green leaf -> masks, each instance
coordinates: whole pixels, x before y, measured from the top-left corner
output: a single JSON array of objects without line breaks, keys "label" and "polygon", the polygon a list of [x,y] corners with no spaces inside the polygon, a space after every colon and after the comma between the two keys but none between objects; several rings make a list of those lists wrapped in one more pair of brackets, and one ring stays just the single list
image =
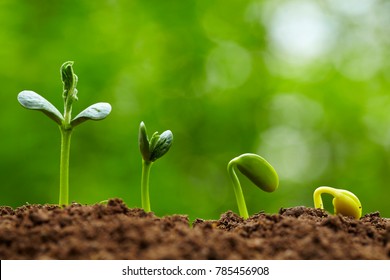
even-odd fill
[{"label": "green leaf", "polygon": [[72,67],[74,62],[73,61],[70,61],[63,63],[60,69],[62,82],[63,82],[64,98],[68,98],[67,97],[68,92],[72,90],[72,88],[75,88],[77,83],[77,76],[75,75]]},{"label": "green leaf", "polygon": [[112,109],[110,104],[109,103],[101,102],[102,103],[97,103],[90,106],[77,115],[71,122],[71,126],[74,127],[88,120],[95,120],[95,121],[104,119],[105,118],[110,114],[111,110]]},{"label": "green leaf", "polygon": [[32,91],[26,90],[23,91],[19,93],[17,98],[20,104],[24,107],[28,109],[41,111],[42,112],[48,116],[58,124],[61,125],[64,118],[57,108],[44,98],[40,95]]},{"label": "green leaf", "polygon": [[149,140],[147,134],[146,127],[143,121],[140,123],[139,132],[139,136],[138,141],[139,139],[139,145],[140,151],[142,156],[145,161],[149,161],[150,155],[149,144]]},{"label": "green leaf", "polygon": [[278,175],[274,169],[265,159],[258,155],[254,154],[247,153],[237,157],[234,161],[238,169],[244,175],[249,179],[258,187],[267,192],[272,192],[276,190],[278,186],[279,182]]},{"label": "green leaf", "polygon": [[[160,137],[160,136],[157,131],[155,132],[154,132],[149,142],[149,149],[150,153],[153,151]],[[150,159],[150,154],[149,156],[149,161]]]},{"label": "green leaf", "polygon": [[173,139],[173,135],[171,131],[167,130],[168,131],[164,131],[161,135],[159,135],[158,139],[151,152],[150,161],[154,162],[156,160],[161,157],[168,152],[172,144]]}]

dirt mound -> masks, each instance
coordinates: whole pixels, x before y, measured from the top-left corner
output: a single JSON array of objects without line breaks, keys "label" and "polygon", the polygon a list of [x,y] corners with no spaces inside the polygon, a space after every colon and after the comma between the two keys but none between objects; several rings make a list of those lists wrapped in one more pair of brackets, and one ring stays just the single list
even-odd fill
[{"label": "dirt mound", "polygon": [[65,208],[49,205],[28,205],[14,209],[7,207],[0,207],[0,259],[390,259],[390,220],[380,217],[379,213],[371,213],[357,220],[339,215],[335,216],[318,209],[299,207],[280,210],[278,214],[256,214],[245,220],[230,211],[223,213],[218,221],[197,219],[191,224],[186,216],[176,215],[160,218],[151,213],[146,213],[141,209],[130,209],[119,199],[112,199],[106,205],[98,204],[89,206],[73,204]]}]

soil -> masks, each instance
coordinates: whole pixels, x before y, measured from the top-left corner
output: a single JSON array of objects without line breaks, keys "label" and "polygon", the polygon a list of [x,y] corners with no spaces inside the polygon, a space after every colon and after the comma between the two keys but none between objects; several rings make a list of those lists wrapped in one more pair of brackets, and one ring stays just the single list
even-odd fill
[{"label": "soil", "polygon": [[278,214],[258,213],[245,220],[230,211],[222,214],[220,220],[207,220],[197,219],[191,224],[187,216],[176,215],[160,218],[151,213],[146,213],[141,209],[130,209],[119,199],[111,199],[107,204],[85,205],[73,204],[65,208],[51,205],[27,205],[14,209],[4,206],[0,208],[0,259],[302,259],[390,259],[390,219],[380,217],[378,212],[365,215],[360,220],[338,215],[332,215],[319,209],[300,207],[281,209]]}]

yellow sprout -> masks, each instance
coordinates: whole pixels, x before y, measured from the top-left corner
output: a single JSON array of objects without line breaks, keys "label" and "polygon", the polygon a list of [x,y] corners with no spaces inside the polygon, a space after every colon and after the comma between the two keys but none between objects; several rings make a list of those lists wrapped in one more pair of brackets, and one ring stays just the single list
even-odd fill
[{"label": "yellow sprout", "polygon": [[360,202],[356,195],[349,191],[341,189],[338,189],[326,186],[318,187],[314,192],[314,196],[313,194],[315,208],[319,208],[324,209],[324,208],[321,196],[324,193],[331,194],[334,198],[333,197],[334,214],[340,214],[346,216],[350,216],[356,219],[360,218],[362,214],[362,207]]}]

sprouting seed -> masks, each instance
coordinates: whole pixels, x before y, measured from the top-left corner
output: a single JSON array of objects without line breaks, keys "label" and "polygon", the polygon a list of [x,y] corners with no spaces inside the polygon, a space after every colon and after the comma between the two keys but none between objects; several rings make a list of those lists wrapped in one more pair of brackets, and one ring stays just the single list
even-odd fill
[{"label": "sprouting seed", "polygon": [[235,158],[230,161],[227,168],[229,174],[232,181],[240,215],[246,219],[249,217],[245,201],[240,183],[236,174],[233,167],[237,167],[238,170],[249,179],[258,187],[264,191],[269,192],[275,191],[278,187],[279,181],[278,176],[276,172],[272,166],[262,157],[258,155],[250,153],[246,153],[239,156]]},{"label": "sprouting seed", "polygon": [[357,196],[348,190],[338,189],[326,186],[322,186],[317,188],[314,192],[313,196],[315,208],[325,209],[323,203],[321,196],[324,193],[330,194],[334,197],[332,202],[334,207],[334,213],[352,217],[356,219],[360,218],[362,214],[362,207],[360,202]]},{"label": "sprouting seed", "polygon": [[142,208],[147,212],[151,211],[150,203],[149,190],[149,181],[150,169],[152,165],[156,160],[160,158],[168,152],[172,144],[173,138],[173,133],[169,130],[165,131],[160,135],[156,131],[152,136],[150,140],[148,138],[145,124],[141,121],[139,129],[139,146],[142,157],[142,169],[141,188],[141,192]]}]

